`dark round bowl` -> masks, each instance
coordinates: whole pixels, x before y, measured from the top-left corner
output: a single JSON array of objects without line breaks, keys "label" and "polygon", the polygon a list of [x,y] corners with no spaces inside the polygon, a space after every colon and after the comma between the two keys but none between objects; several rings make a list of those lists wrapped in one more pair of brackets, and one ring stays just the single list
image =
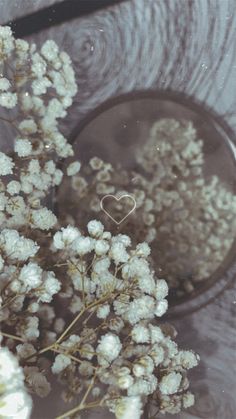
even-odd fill
[{"label": "dark round bowl", "polygon": [[[196,102],[193,98],[180,93],[169,91],[138,91],[110,99],[91,112],[77,127],[72,134],[70,140],[73,145],[76,157],[82,162],[86,162],[95,155],[113,164],[119,162],[123,167],[131,169],[135,166],[133,152],[136,146],[141,146],[151,124],[158,119],[165,118],[187,119],[192,121],[198,132],[198,136],[204,140],[203,149],[206,163],[204,169],[206,176],[215,174],[226,184],[234,195],[236,190],[236,163],[235,159],[236,153],[236,137],[234,132],[223,119],[203,103]],[[168,316],[175,316],[196,310],[215,298],[222,290],[226,288],[235,276],[236,272],[236,260],[235,256],[236,240],[235,240],[227,255],[222,261],[217,270],[208,278],[199,283],[194,291],[182,297],[177,298],[171,293]]]}]

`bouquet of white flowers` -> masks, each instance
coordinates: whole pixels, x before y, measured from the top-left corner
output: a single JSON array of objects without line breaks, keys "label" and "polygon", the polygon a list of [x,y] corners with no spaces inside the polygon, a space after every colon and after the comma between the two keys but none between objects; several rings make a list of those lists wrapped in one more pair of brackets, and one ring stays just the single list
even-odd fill
[{"label": "bouquet of white flowers", "polygon": [[[130,237],[125,234],[115,235],[105,230],[102,222],[92,219],[87,224],[87,232],[78,225],[63,226],[62,221],[46,206],[52,190],[61,183],[64,174],[57,166],[58,158],[73,157],[73,149],[58,128],[58,119],[65,117],[77,89],[71,61],[67,53],[61,52],[53,40],[48,40],[38,51],[35,44],[29,45],[26,41],[14,39],[9,27],[0,27],[0,105],[2,110],[1,123],[10,125],[14,133],[14,151],[8,153],[0,152],[0,221],[1,225],[0,242],[0,309],[1,331],[0,368],[0,416],[6,418],[14,416],[24,419],[30,417],[32,403],[29,394],[45,398],[52,390],[53,375],[63,387],[62,398],[69,406],[58,418],[74,418],[85,409],[108,408],[118,419],[141,418],[144,406],[150,401],[157,405],[158,411],[175,413],[194,404],[194,397],[188,390],[187,370],[197,365],[199,357],[189,350],[180,350],[174,340],[176,332],[171,326],[159,321],[168,308],[167,298],[168,288],[166,280],[157,278],[148,261],[150,249],[146,241],[132,246]],[[70,160],[65,175],[75,179],[80,169],[80,162]]]}]

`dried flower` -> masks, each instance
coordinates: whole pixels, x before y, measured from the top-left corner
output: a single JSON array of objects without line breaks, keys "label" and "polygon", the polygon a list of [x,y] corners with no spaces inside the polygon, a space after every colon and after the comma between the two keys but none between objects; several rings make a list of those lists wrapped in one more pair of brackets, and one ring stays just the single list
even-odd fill
[{"label": "dried flower", "polygon": [[[99,198],[87,192],[90,187],[99,194],[112,192],[115,188],[112,184],[113,167],[95,156],[89,163],[89,170],[94,173],[95,183],[78,174],[81,164],[75,160],[68,165],[65,175],[57,166],[58,158],[73,157],[73,149],[59,130],[58,119],[65,117],[77,89],[70,57],[57,46],[53,40],[46,41],[40,49],[24,40],[15,40],[9,27],[0,27],[0,105],[15,112],[13,129],[17,128],[12,158],[0,151],[0,175],[4,177],[0,184],[0,219],[2,227],[0,235],[0,314],[2,339],[16,355],[21,364],[22,369],[7,348],[0,348],[0,417],[29,418],[32,403],[23,386],[24,381],[30,392],[40,397],[47,397],[51,390],[51,371],[64,389],[62,396],[65,401],[79,401],[76,413],[87,408],[88,398],[92,398],[95,406],[105,406],[120,419],[140,418],[148,395],[158,399],[158,408],[162,411],[171,411],[174,396],[180,406],[188,407],[194,402],[193,396],[187,390],[186,371],[197,365],[199,357],[190,351],[181,351],[162,326],[158,319],[166,312],[168,288],[166,280],[157,278],[148,260],[151,250],[143,235],[140,243],[123,234],[116,235],[109,231],[104,231],[104,224],[95,216],[99,206]],[[81,205],[80,218],[91,208],[91,219],[78,223],[68,212],[64,219],[45,206],[53,187],[60,185],[63,175],[71,177],[71,189],[78,194]],[[143,220],[147,237],[155,237],[155,213],[176,200],[180,201],[184,198],[173,193],[166,195],[162,190],[162,202],[157,202],[149,196],[146,179],[140,179],[141,184],[133,192],[137,202],[137,208],[144,209]],[[195,158],[194,174],[201,162],[198,148],[193,145],[184,148],[182,162],[184,174],[186,159]],[[229,209],[229,195],[221,210]],[[180,192],[188,190],[183,181],[179,188]],[[187,124],[188,135],[193,136],[191,125]],[[11,65],[11,73],[6,69],[8,60]],[[124,179],[126,174],[123,170],[119,179]],[[215,212],[213,207],[210,213],[215,220]],[[188,215],[182,212],[181,220]],[[137,237],[135,227],[133,233]]]}]

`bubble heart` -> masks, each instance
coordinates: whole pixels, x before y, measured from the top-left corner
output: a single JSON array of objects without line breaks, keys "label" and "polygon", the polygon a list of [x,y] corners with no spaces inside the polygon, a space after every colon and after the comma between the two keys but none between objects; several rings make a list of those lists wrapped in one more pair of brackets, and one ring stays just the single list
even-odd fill
[{"label": "bubble heart", "polygon": [[[136,202],[133,196],[128,194],[124,194],[118,197],[111,194],[104,195],[100,202],[100,206],[103,211],[108,217],[112,219],[112,221],[119,225],[135,210],[136,206]],[[127,214],[120,219],[119,218],[119,213],[124,214],[124,209],[127,210]]]}]

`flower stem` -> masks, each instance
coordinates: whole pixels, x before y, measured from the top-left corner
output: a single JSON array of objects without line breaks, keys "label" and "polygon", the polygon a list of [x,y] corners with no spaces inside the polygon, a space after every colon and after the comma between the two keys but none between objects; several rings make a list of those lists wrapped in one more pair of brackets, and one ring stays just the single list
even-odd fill
[{"label": "flower stem", "polygon": [[19,341],[25,343],[25,340],[17,336],[3,332],[1,330],[1,335],[5,337]]},{"label": "flower stem", "polygon": [[76,407],[67,412],[62,415],[57,417],[56,419],[62,419],[75,413],[81,410],[101,406],[101,403],[99,402],[94,403],[84,404],[93,386],[96,379],[96,371],[87,389],[79,405]]}]

